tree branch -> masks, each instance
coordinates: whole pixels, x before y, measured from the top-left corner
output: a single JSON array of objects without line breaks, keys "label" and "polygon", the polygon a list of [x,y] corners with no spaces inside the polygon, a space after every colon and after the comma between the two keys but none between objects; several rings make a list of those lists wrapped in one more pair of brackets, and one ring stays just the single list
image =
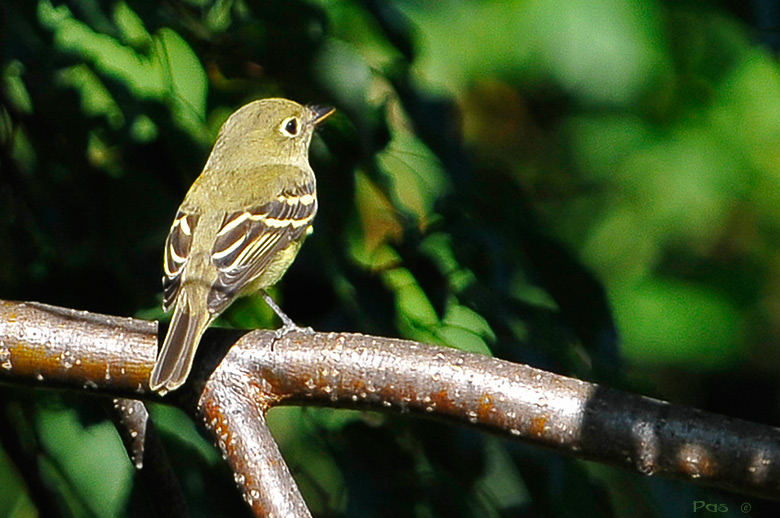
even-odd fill
[{"label": "tree branch", "polygon": [[249,504],[256,516],[281,516],[293,518],[311,518],[310,513],[296,485],[266,424],[265,414],[268,408],[266,395],[256,379],[244,375],[237,369],[218,369],[206,385],[199,403],[200,413],[230,465],[236,482],[242,490],[245,501]]},{"label": "tree branch", "polygon": [[[772,499],[780,499],[780,429],[734,419],[626,393],[490,357],[410,341],[343,333],[288,334],[277,340],[272,331],[259,330],[244,334],[214,329],[207,334],[189,383],[165,399],[189,408],[194,403],[234,471],[236,480],[257,514],[278,512],[291,516],[309,516],[265,424],[264,412],[276,404],[307,404],[389,410],[445,419],[549,448],[565,454],[647,474],[681,479]],[[158,344],[157,329],[153,323],[74,311],[37,304],[4,302],[0,306],[0,380],[95,389],[116,395],[160,399],[146,385]]]},{"label": "tree branch", "polygon": [[144,403],[136,399],[116,398],[112,402],[115,425],[133,464],[140,474],[143,484],[157,506],[157,515],[172,518],[189,516],[183,491],[175,475],[155,426]]},{"label": "tree branch", "polygon": [[109,393],[131,398],[149,391],[147,383],[151,367],[155,360],[158,341],[156,323],[135,319],[97,314],[41,304],[0,301],[0,380],[35,383],[40,386],[65,387]]}]

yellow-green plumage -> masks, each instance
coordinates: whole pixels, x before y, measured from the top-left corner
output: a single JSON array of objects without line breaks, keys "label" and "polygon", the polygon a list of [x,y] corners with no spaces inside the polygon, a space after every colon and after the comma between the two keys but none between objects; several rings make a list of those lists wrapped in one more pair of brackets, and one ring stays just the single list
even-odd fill
[{"label": "yellow-green plumage", "polygon": [[326,107],[306,107],[285,99],[265,99],[248,104],[237,111],[224,124],[202,173],[193,184],[180,207],[166,242],[164,266],[164,310],[175,308],[166,338],[150,378],[150,387],[161,392],[172,390],[180,386],[189,374],[200,337],[208,326],[236,297],[269,287],[278,281],[293,261],[305,236],[309,233],[317,208],[315,176],[308,162],[308,148],[315,126],[334,110]]}]

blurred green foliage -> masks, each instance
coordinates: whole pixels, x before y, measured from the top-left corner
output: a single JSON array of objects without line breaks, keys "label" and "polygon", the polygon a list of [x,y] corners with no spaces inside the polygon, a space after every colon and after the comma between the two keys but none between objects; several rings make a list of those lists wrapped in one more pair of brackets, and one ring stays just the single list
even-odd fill
[{"label": "blurred green foliage", "polygon": [[[315,232],[274,294],[296,321],[322,330],[357,331],[416,339],[490,354],[732,415],[776,425],[780,412],[780,73],[775,56],[753,41],[749,27],[721,5],[697,2],[574,0],[311,1],[179,0],[156,2],[97,0],[4,0],[0,5],[0,297],[160,319],[161,248],[177,205],[202,167],[221,123],[241,104],[269,95],[332,104],[340,110],[311,145],[321,202]],[[316,516],[680,516],[697,500],[726,502],[736,510],[736,498],[678,483],[645,479],[446,425],[370,413],[302,408],[273,409],[268,419]],[[0,516],[149,516],[151,505],[100,405],[91,399],[5,387],[0,393]],[[200,431],[177,410],[153,408],[195,516],[248,516],[224,464]],[[275,325],[271,312],[256,298],[234,304],[221,325],[262,328]]]}]

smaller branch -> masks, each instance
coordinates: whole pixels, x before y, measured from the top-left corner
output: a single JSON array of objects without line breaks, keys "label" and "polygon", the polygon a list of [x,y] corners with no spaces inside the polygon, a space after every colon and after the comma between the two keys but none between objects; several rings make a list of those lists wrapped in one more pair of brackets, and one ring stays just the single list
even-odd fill
[{"label": "smaller branch", "polygon": [[128,452],[128,454],[135,468],[139,470],[143,469],[144,465],[145,444],[147,436],[147,425],[150,421],[148,412],[143,402],[137,400],[122,398],[113,399],[113,415],[117,425],[117,429]]},{"label": "smaller branch", "polygon": [[182,517],[189,516],[185,497],[171,466],[153,422],[144,403],[134,399],[118,398],[113,400],[113,411],[117,429],[130,457],[155,505],[159,516],[174,517]]},{"label": "smaller branch", "polygon": [[[297,518],[312,518],[308,508],[283,459],[266,423],[265,414],[268,408],[263,402],[265,398],[262,390],[254,379],[243,375],[234,369],[219,369],[208,381],[199,402],[199,408],[207,427],[233,470],[235,481],[242,490],[243,496],[257,517],[274,516]],[[274,335],[268,332],[263,338],[269,348]],[[242,363],[239,358],[230,358],[232,353],[228,353],[225,361]]]}]

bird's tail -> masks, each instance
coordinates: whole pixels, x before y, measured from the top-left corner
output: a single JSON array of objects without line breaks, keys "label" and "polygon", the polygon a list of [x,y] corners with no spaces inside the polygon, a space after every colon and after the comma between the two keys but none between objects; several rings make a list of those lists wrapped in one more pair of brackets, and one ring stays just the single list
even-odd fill
[{"label": "bird's tail", "polygon": [[152,390],[163,393],[177,388],[184,383],[191,370],[196,350],[200,340],[201,336],[213,318],[207,311],[192,311],[186,295],[182,294],[177,302],[161,351],[157,359],[150,378],[149,385]]}]

